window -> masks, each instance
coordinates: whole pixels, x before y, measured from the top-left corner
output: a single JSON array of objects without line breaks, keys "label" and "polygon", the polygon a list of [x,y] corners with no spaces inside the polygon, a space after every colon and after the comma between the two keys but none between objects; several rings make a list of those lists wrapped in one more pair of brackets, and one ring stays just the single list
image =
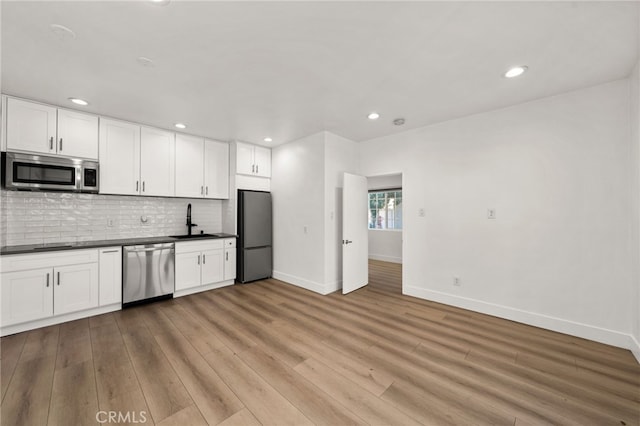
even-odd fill
[{"label": "window", "polygon": [[402,229],[402,190],[395,190],[373,191],[369,192],[368,225],[369,229]]}]

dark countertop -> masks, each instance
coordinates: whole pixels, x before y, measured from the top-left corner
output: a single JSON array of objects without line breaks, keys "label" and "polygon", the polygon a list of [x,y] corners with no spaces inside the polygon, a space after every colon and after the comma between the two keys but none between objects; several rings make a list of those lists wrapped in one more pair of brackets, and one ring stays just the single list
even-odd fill
[{"label": "dark countertop", "polygon": [[94,248],[117,246],[123,246],[149,244],[176,242],[188,242],[205,240],[210,239],[236,238],[237,235],[221,233],[217,233],[209,236],[186,239],[180,239],[168,236],[154,237],[143,237],[124,239],[115,239],[75,242],[68,242],[7,246],[0,247],[0,255],[7,255],[67,250],[72,250]]}]

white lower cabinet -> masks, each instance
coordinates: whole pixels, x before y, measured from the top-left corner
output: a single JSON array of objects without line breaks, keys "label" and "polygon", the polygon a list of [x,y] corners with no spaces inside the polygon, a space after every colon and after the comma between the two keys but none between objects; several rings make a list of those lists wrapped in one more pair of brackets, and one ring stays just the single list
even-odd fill
[{"label": "white lower cabinet", "polygon": [[52,276],[53,272],[52,268],[10,272],[1,273],[1,285],[2,311],[0,319],[3,326],[45,318],[53,315],[53,291]]},{"label": "white lower cabinet", "polygon": [[229,238],[224,240],[224,253],[225,257],[224,262],[224,280],[232,280],[236,278],[236,238]]},{"label": "white lower cabinet", "polygon": [[121,303],[122,299],[122,247],[109,247],[100,249],[99,258],[99,305],[103,306],[116,303]]},{"label": "white lower cabinet", "polygon": [[116,304],[121,300],[121,248],[93,249],[60,251],[32,254],[7,255],[0,258],[1,275],[0,290],[2,311],[0,317],[0,327],[3,335],[88,316],[107,311],[119,309],[119,305],[98,309],[101,305]]},{"label": "white lower cabinet", "polygon": [[[233,254],[233,276],[228,275],[227,268],[229,264],[226,242],[232,240],[235,248],[235,237],[234,239],[216,239],[176,243],[175,248],[176,255],[175,260],[175,289],[178,296],[202,290],[214,288],[218,286],[229,285],[235,277],[235,250]],[[184,291],[188,293],[179,294]]]},{"label": "white lower cabinet", "polygon": [[54,292],[54,315],[58,315],[98,307],[99,299],[98,262],[94,263],[64,266],[54,268],[55,283]]}]

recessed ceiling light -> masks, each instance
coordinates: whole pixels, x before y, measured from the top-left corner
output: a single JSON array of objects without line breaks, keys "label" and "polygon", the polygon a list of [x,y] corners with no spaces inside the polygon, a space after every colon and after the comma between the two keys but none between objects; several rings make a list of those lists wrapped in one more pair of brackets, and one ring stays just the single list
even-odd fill
[{"label": "recessed ceiling light", "polygon": [[141,56],[135,59],[137,61],[139,65],[146,67],[152,67],[155,65],[152,59],[145,57]]},{"label": "recessed ceiling light", "polygon": [[70,97],[69,100],[75,104],[83,106],[87,106],[89,103],[86,101],[82,99],[78,98]]},{"label": "recessed ceiling light", "polygon": [[165,6],[169,4],[170,2],[170,0],[148,0],[152,3],[158,5]]},{"label": "recessed ceiling light", "polygon": [[507,78],[513,78],[521,75],[525,72],[527,71],[528,67],[523,65],[524,66],[518,66],[510,68],[510,69],[503,74]]},{"label": "recessed ceiling light", "polygon": [[50,27],[51,31],[61,40],[65,40],[74,39],[76,38],[76,34],[70,29],[69,28],[62,25],[56,24],[51,24]]},{"label": "recessed ceiling light", "polygon": [[376,120],[381,116],[376,112],[372,112],[366,117],[371,120]]},{"label": "recessed ceiling light", "polygon": [[185,129],[187,126],[185,124],[181,123],[176,123],[174,126],[177,128],[181,129]]},{"label": "recessed ceiling light", "polygon": [[268,143],[273,141],[274,140],[270,137],[265,137],[263,140],[263,141]]}]

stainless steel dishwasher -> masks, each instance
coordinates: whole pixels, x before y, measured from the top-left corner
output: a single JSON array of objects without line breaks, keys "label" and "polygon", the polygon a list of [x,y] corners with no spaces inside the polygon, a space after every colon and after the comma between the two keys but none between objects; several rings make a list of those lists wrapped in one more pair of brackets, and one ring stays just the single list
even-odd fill
[{"label": "stainless steel dishwasher", "polygon": [[146,301],[172,297],[174,291],[175,277],[174,267],[175,263],[175,252],[174,243],[151,244],[128,246],[123,246],[123,306],[135,304]]}]

